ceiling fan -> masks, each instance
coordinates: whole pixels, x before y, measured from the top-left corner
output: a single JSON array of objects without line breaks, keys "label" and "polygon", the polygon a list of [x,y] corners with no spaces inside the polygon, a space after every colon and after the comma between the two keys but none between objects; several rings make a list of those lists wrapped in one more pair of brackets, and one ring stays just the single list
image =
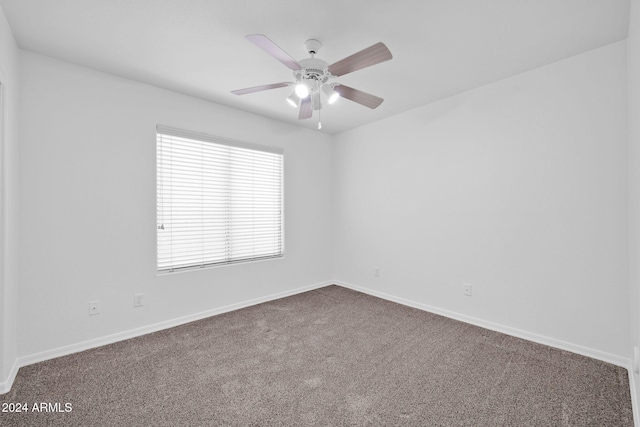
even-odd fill
[{"label": "ceiling fan", "polygon": [[[294,86],[294,91],[286,100],[294,107],[299,107],[299,120],[311,118],[314,110],[322,109],[321,92],[325,95],[329,104],[334,103],[340,96],[372,109],[376,108],[383,102],[382,98],[367,93],[336,82],[330,82],[331,79],[392,59],[392,54],[382,41],[330,65],[325,61],[314,57],[322,46],[318,40],[310,39],[305,42],[305,48],[311,57],[296,61],[266,36],[260,34],[246,35],[247,39],[292,70],[295,81],[269,84],[230,91],[234,94],[241,95],[283,87]],[[317,128],[321,128],[320,121]]]}]

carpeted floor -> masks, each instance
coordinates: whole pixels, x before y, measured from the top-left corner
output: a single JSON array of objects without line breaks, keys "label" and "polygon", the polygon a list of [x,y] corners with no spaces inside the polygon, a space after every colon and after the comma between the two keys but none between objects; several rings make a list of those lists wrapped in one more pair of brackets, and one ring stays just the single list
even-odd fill
[{"label": "carpeted floor", "polygon": [[[613,365],[491,331],[407,307],[336,286],[331,286],[210,318],[160,332],[21,368],[11,391],[0,396],[0,403],[27,403],[28,413],[0,413],[0,425],[155,426],[201,425],[286,426],[319,425],[511,426],[633,426],[627,370]],[[52,403],[47,409],[64,411],[66,402],[71,404],[71,412],[33,412],[33,404]]]}]

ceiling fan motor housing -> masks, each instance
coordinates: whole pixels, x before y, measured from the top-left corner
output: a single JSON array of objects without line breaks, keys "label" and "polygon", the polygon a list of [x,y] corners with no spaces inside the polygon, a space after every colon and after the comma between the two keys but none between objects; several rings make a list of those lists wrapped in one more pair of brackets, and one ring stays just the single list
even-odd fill
[{"label": "ceiling fan motor housing", "polygon": [[311,56],[311,58],[306,58],[297,62],[301,66],[301,70],[294,71],[293,74],[297,82],[303,82],[308,84],[311,92],[317,92],[322,85],[327,82],[329,78],[333,77],[328,71],[328,63],[320,59],[314,57],[322,46],[321,42],[315,39],[309,39],[304,44],[306,50]]},{"label": "ceiling fan motor housing", "polygon": [[302,68],[294,72],[293,74],[297,82],[304,82],[309,85],[310,90],[313,92],[318,90],[329,78],[333,77],[328,71],[328,62],[315,58],[307,58],[299,61],[298,62]]}]

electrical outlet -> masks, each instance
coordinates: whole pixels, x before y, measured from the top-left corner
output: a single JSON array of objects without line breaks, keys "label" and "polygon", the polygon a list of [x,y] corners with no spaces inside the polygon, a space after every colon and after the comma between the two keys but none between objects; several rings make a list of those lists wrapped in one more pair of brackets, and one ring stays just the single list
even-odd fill
[{"label": "electrical outlet", "polygon": [[374,276],[376,277],[380,277],[380,269],[377,267],[375,267],[374,270]]},{"label": "electrical outlet", "polygon": [[464,295],[467,296],[472,296],[472,286],[469,284],[464,284],[463,287],[464,291]]},{"label": "electrical outlet", "polygon": [[96,315],[100,314],[100,301],[93,301],[89,302],[89,315]]},{"label": "electrical outlet", "polygon": [[141,293],[137,294],[134,294],[134,307],[139,307],[143,305],[143,294]]}]

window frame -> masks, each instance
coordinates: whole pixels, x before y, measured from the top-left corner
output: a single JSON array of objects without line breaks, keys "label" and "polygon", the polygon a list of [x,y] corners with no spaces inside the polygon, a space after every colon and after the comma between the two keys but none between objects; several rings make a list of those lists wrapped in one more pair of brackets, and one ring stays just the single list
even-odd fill
[{"label": "window frame", "polygon": [[[223,137],[180,129],[162,125],[156,125],[156,165],[155,169],[156,183],[156,274],[160,275],[219,267],[231,265],[280,259],[284,259],[285,253],[285,157],[283,148],[245,142]],[[159,186],[160,164],[159,141],[160,135],[194,140],[203,143],[210,143],[225,146],[280,155],[280,254],[273,255],[233,259],[223,261],[168,267],[170,268],[160,268],[160,241],[159,230],[161,225],[160,220],[160,191]]]}]

